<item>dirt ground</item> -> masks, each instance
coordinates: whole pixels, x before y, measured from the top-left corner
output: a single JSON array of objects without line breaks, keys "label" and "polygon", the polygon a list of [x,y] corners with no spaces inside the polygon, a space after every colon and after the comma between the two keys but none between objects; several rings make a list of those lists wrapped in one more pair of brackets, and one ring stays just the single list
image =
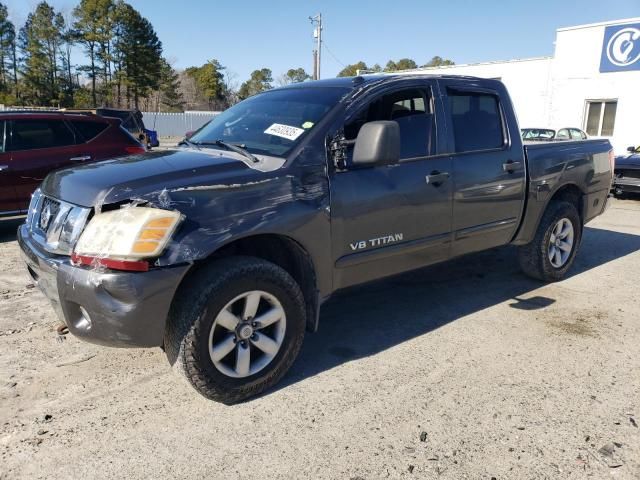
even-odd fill
[{"label": "dirt ground", "polygon": [[545,286],[520,274],[512,247],[486,252],[350,291],[331,300],[322,311],[320,333],[308,336],[298,361],[279,387],[252,401],[231,408],[205,400],[170,369],[161,349],[123,350],[96,347],[68,336],[62,341],[55,332],[56,318],[44,297],[32,285],[19,258],[13,224],[2,226],[0,241],[0,479],[77,478],[214,478],[439,479],[636,479],[640,476],[640,199],[619,201],[586,229],[582,247],[568,280]]}]

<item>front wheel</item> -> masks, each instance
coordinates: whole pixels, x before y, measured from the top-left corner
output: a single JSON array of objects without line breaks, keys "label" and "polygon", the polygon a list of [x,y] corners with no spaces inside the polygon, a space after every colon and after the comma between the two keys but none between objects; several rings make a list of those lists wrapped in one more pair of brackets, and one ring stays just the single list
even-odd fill
[{"label": "front wheel", "polygon": [[519,247],[518,252],[519,263],[525,274],[534,278],[549,282],[561,280],[572,265],[581,240],[582,232],[582,224],[580,216],[574,204],[564,201],[556,201],[549,205],[541,220],[534,238],[529,244]]},{"label": "front wheel", "polygon": [[169,315],[165,337],[165,349],[170,363],[176,365],[196,390],[207,398],[229,404],[237,403],[259,393],[277,383],[290,367],[298,354],[304,337],[306,317],[302,292],[293,278],[279,266],[261,259],[249,257],[229,257],[195,273],[179,290]]}]

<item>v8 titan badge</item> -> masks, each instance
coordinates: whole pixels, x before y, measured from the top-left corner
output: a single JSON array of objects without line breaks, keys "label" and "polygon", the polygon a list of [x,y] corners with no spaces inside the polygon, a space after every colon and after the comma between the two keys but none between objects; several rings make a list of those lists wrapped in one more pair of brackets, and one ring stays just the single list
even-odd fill
[{"label": "v8 titan badge", "polygon": [[266,134],[272,135],[284,138],[293,141],[297,139],[306,130],[288,125],[274,123],[268,128],[263,132]]}]

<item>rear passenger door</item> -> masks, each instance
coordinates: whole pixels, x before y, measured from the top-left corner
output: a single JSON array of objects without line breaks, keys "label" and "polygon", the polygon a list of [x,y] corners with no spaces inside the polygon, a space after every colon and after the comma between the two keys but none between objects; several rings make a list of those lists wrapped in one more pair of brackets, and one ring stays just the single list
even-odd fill
[{"label": "rear passenger door", "polygon": [[7,148],[9,154],[8,167],[8,176],[15,186],[19,209],[27,210],[31,195],[49,172],[73,164],[78,160],[78,151],[74,134],[62,119],[25,119],[11,120]]},{"label": "rear passenger door", "polygon": [[510,132],[508,126],[517,124],[506,90],[501,84],[496,84],[496,90],[470,85],[468,81],[441,81],[447,96],[446,102],[450,147],[453,158],[453,176],[455,183],[453,198],[453,256],[509,243],[516,231],[523,211],[525,195],[525,161],[521,138],[518,131]]}]

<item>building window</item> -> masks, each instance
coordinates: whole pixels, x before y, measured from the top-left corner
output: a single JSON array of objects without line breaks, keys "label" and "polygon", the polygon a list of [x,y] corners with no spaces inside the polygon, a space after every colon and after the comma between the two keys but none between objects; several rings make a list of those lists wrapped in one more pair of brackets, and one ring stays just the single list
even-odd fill
[{"label": "building window", "polygon": [[587,134],[591,136],[612,136],[614,131],[615,119],[617,107],[617,100],[599,100],[597,101],[587,101],[587,105],[585,119],[585,129]]}]

